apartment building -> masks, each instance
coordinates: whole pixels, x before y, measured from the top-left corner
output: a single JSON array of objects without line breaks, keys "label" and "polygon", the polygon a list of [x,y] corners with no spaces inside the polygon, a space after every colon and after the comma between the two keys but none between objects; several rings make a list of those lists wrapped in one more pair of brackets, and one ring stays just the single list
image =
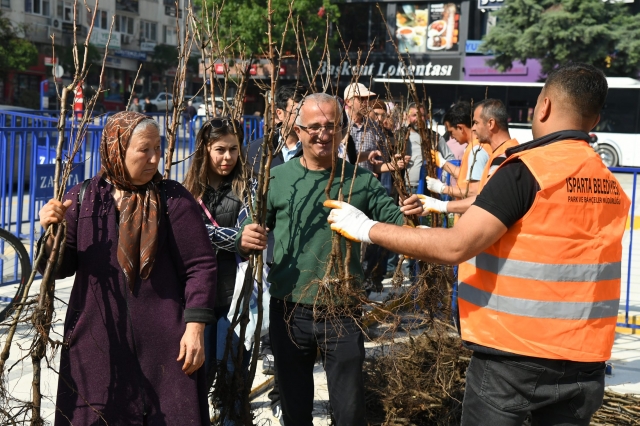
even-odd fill
[{"label": "apartment building", "polygon": [[[175,69],[166,69],[161,72],[150,65],[154,49],[159,43],[176,47],[178,40],[178,24],[183,28],[185,11],[184,6],[185,0],[178,0],[178,8],[175,0],[87,0],[87,4],[79,0],[75,12],[73,0],[0,0],[3,15],[9,18],[25,37],[32,41],[37,47],[39,52],[38,63],[25,72],[10,72],[0,83],[0,103],[26,106],[32,104],[34,93],[39,96],[41,82],[46,79],[53,83],[53,67],[62,63],[60,57],[64,48],[69,48],[73,43],[75,20],[78,43],[83,44],[95,15],[90,42],[103,55],[108,44],[104,79],[108,95],[119,95],[125,98],[133,89],[138,93],[155,93],[172,87]],[[141,63],[143,68],[135,88],[134,79]],[[87,83],[96,86],[98,82],[95,72]],[[69,78],[73,69],[64,69],[63,81]],[[55,48],[51,44],[54,36]],[[61,64],[69,68],[70,64]]]}]

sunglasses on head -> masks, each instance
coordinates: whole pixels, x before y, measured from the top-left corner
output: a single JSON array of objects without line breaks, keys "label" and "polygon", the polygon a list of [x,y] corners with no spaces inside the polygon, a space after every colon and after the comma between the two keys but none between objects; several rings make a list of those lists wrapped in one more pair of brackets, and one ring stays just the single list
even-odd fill
[{"label": "sunglasses on head", "polygon": [[215,118],[208,120],[205,124],[209,124],[212,128],[217,129],[226,127],[230,128],[241,135],[243,135],[243,127],[239,121],[235,119],[228,117],[222,118]]}]

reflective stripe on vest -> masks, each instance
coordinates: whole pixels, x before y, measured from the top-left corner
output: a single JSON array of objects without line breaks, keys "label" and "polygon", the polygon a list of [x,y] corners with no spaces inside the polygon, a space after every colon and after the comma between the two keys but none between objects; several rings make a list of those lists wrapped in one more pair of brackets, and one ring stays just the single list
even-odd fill
[{"label": "reflective stripe on vest", "polygon": [[465,262],[479,269],[503,276],[533,280],[559,282],[594,282],[621,278],[621,262],[594,264],[551,264],[500,258],[484,252]]},{"label": "reflective stripe on vest", "polygon": [[[525,216],[509,228],[500,239],[473,259],[460,265],[458,292],[462,338],[473,343],[517,354],[542,358],[590,362],[605,361],[610,358],[615,332],[620,293],[622,242],[630,201],[613,175],[585,141],[569,140],[519,152],[508,158],[501,167],[519,158],[533,175],[540,187],[533,204]],[[572,185],[573,181],[580,182],[581,186]]]},{"label": "reflective stripe on vest", "polygon": [[478,289],[461,281],[458,288],[458,297],[479,307],[491,309],[495,311],[526,317],[556,319],[584,320],[605,318],[618,315],[619,299],[608,300],[596,302],[550,302],[516,298],[498,295]]}]

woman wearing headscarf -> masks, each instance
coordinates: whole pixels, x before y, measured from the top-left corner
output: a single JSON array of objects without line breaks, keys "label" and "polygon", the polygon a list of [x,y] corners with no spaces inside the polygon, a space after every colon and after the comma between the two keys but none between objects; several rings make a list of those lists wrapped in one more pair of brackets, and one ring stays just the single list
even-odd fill
[{"label": "woman wearing headscarf", "polygon": [[[61,202],[52,199],[40,210],[40,221],[43,227],[66,220],[66,243],[63,260],[56,274],[57,279],[76,275],[66,314],[60,363],[55,425],[209,425],[209,418],[204,363],[203,334],[205,324],[213,321],[216,277],[216,261],[198,206],[190,193],[175,181],[163,180],[158,170],[160,155],[160,137],[157,123],[144,115],[134,112],[120,112],[109,118],[103,132],[100,148],[102,169],[89,183],[80,200],[81,184],[71,189]],[[49,252],[52,242],[50,238],[46,245]]]}]

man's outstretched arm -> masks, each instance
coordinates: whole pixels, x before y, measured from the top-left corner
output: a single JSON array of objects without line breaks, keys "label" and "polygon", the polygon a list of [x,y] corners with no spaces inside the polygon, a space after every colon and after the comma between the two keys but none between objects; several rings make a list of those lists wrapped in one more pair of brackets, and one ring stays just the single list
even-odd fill
[{"label": "man's outstretched arm", "polygon": [[347,203],[335,201],[325,202],[326,207],[334,207],[329,215],[328,220],[331,224],[331,229],[339,233],[348,239],[371,242],[382,246],[392,251],[425,261],[443,264],[458,264],[471,258],[487,248],[500,238],[507,231],[507,227],[497,218],[480,207],[471,206],[454,227],[449,229],[443,228],[416,229],[381,223],[368,219],[364,213]]},{"label": "man's outstretched arm", "polygon": [[496,242],[507,230],[506,226],[497,218],[483,209],[472,205],[452,229],[442,228],[415,229],[380,223],[375,224],[370,230],[369,237],[373,243],[380,245],[392,251],[404,254],[414,258],[429,262],[455,265],[470,259]]}]

